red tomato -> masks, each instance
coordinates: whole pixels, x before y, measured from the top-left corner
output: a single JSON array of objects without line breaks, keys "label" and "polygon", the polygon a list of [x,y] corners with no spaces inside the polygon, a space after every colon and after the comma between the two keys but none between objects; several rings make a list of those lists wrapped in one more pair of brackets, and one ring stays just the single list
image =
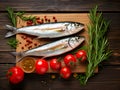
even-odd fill
[{"label": "red tomato", "polygon": [[22,69],[19,67],[15,66],[11,68],[10,68],[7,73],[7,77],[11,83],[16,84],[20,83],[24,78],[24,73]]},{"label": "red tomato", "polygon": [[82,62],[86,61],[87,57],[86,55],[86,51],[84,50],[79,50],[76,54],[77,59],[78,59]]},{"label": "red tomato", "polygon": [[74,56],[75,55],[69,54],[64,57],[64,62],[67,66],[72,67],[70,66],[75,66],[77,60],[76,59]]},{"label": "red tomato", "polygon": [[50,67],[54,70],[60,70],[61,66],[61,62],[56,58],[52,59],[50,61]]},{"label": "red tomato", "polygon": [[71,73],[71,71],[69,67],[65,66],[63,67],[62,67],[60,71],[60,75],[65,79],[68,79],[70,77]]},{"label": "red tomato", "polygon": [[37,73],[42,75],[46,73],[48,69],[48,62],[44,59],[38,59],[36,62],[35,66],[36,70],[36,74]]}]

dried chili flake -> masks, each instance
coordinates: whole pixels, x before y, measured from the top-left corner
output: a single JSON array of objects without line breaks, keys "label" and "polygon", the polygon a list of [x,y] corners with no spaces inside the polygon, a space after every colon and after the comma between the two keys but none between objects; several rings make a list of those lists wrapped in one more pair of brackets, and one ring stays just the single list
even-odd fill
[{"label": "dried chili flake", "polygon": [[44,22],[44,19],[41,19],[42,22]]},{"label": "dried chili flake", "polygon": [[50,19],[48,19],[48,22],[50,22]]},{"label": "dried chili flake", "polygon": [[28,20],[26,23],[28,27],[29,26],[33,25],[33,21],[32,20]]},{"label": "dried chili flake", "polygon": [[27,44],[24,45],[27,46]]},{"label": "dried chili flake", "polygon": [[57,22],[56,18],[54,21],[55,22]]},{"label": "dried chili flake", "polygon": [[27,21],[27,24],[33,24],[33,22],[34,21],[31,20]]},{"label": "dried chili flake", "polygon": [[27,39],[26,42],[30,43],[29,42],[31,41]]},{"label": "dried chili flake", "polygon": [[40,20],[40,16],[39,18],[37,15],[36,20]]},{"label": "dried chili flake", "polygon": [[31,49],[32,47],[33,46],[29,46],[28,49]]},{"label": "dried chili flake", "polygon": [[42,21],[41,20],[37,20],[38,25],[39,24],[42,24]]},{"label": "dried chili flake", "polygon": [[53,17],[54,21],[56,18],[54,15]]},{"label": "dried chili flake", "polygon": [[46,23],[48,20],[46,17],[45,19]]},{"label": "dried chili flake", "polygon": [[34,46],[37,46],[37,43],[34,43]]},{"label": "dried chili flake", "polygon": [[22,44],[20,41],[19,44]]},{"label": "dried chili flake", "polygon": [[22,51],[24,48],[25,47],[21,47]]},{"label": "dried chili flake", "polygon": [[45,20],[47,17],[48,16],[44,16]]}]

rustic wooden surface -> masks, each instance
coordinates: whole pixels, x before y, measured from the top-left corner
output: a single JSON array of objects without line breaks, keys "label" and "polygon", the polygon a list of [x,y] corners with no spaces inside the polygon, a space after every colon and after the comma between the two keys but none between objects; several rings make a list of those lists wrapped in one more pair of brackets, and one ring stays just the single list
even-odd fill
[{"label": "rustic wooden surface", "polygon": [[[0,90],[48,90],[62,90],[60,89],[67,90],[72,90],[76,89],[77,90],[120,90],[120,42],[120,1],[118,0],[110,0],[112,1],[107,0],[103,0],[99,1],[95,0],[86,0],[88,1],[80,0],[28,0],[20,0],[14,1],[16,0],[0,0],[0,48]],[[15,50],[10,48],[7,44],[7,39],[4,38],[5,33],[7,32],[4,28],[5,23],[6,24],[11,24],[8,18],[7,17],[7,13],[5,9],[8,5],[9,6],[15,9],[15,11],[26,11],[26,13],[62,13],[81,13],[88,12],[91,8],[95,6],[97,4],[99,7],[99,11],[103,11],[104,16],[107,20],[111,21],[110,28],[109,27],[110,30],[108,34],[108,38],[110,43],[110,48],[113,52],[112,56],[106,61],[105,60],[102,64],[102,68],[100,68],[100,72],[94,76],[94,77],[89,80],[86,86],[80,86],[79,81],[71,77],[69,80],[66,80],[60,79],[58,74],[56,74],[57,78],[58,79],[52,80],[50,78],[51,74],[46,74],[45,76],[41,76],[36,74],[25,74],[25,78],[23,82],[18,85],[11,85],[6,78],[5,74],[9,68],[15,65],[15,57],[12,56],[8,53]]]}]

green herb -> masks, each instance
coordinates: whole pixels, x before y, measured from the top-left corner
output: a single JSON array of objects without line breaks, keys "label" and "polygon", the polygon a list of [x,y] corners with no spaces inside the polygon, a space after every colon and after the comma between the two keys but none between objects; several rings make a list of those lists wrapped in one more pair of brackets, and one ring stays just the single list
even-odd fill
[{"label": "green herb", "polygon": [[9,7],[8,6],[6,10],[8,11],[8,16],[11,21],[13,26],[16,26],[16,21],[17,23],[16,18],[16,16],[12,8]]},{"label": "green herb", "polygon": [[12,38],[14,37],[10,38],[9,39],[7,43],[9,45],[13,48],[16,49],[18,42],[16,39],[17,38]]},{"label": "green herb", "polygon": [[22,15],[26,14],[23,12],[18,12],[17,11],[16,16],[20,17],[23,21],[29,21],[30,20],[34,22],[35,24],[36,20],[36,17],[34,16],[29,16],[27,17]]},{"label": "green herb", "polygon": [[96,5],[96,7],[91,10],[90,11],[90,16],[89,14],[90,21],[90,25],[89,23],[88,28],[89,39],[88,43],[87,54],[88,64],[85,76],[81,76],[81,78],[79,77],[81,84],[84,84],[85,85],[90,77],[93,75],[94,71],[99,64],[103,61],[105,60],[110,56],[111,52],[112,51],[108,50],[108,41],[106,37],[106,33],[108,29],[109,23],[110,22],[108,22],[103,18],[102,13],[97,13],[97,11],[98,7]]},{"label": "green herb", "polygon": [[27,16],[29,17],[24,16],[25,12],[20,11],[16,13],[14,12],[12,8],[8,7],[7,8],[6,10],[8,11],[8,16],[11,21],[14,27],[15,25],[16,27],[17,21],[16,17],[18,16],[19,17],[24,21],[30,21],[28,20],[34,21],[32,22],[36,24],[36,17],[34,16]]},{"label": "green herb", "polygon": [[[25,21],[32,20],[34,22],[37,22],[35,21],[36,19],[36,18],[32,16],[26,17],[22,15],[26,14],[24,12],[20,12],[20,11],[16,13],[15,13],[13,9],[9,7],[6,8],[6,9],[8,12],[8,16],[11,21],[13,26],[16,27],[17,23],[17,19],[16,18],[17,16],[21,18],[21,19]],[[13,48],[16,48],[17,46],[18,40],[17,42],[16,38],[9,38],[8,42],[6,43],[9,45]]]},{"label": "green herb", "polygon": [[86,78],[85,74],[80,74],[75,78],[79,80],[81,85],[85,85],[84,82],[85,78]]}]

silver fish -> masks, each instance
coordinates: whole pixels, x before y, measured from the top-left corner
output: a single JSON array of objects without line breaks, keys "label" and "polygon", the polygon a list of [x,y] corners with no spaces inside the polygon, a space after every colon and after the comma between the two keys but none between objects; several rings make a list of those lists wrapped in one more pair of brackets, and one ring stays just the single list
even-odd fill
[{"label": "silver fish", "polygon": [[6,25],[6,28],[10,30],[5,36],[5,37],[9,37],[18,33],[22,33],[30,35],[37,36],[39,38],[54,38],[66,36],[71,35],[77,33],[83,29],[84,28],[84,24],[76,22],[58,22],[56,23],[49,23],[37,25],[32,26],[28,26],[20,28],[16,28],[9,25]]},{"label": "silver fish", "polygon": [[37,47],[30,50],[25,51],[23,52],[19,52],[15,54],[19,57],[16,61],[17,61],[17,62],[21,60],[23,60],[21,59],[27,56],[40,56],[44,58],[49,57],[60,55],[70,51],[74,49],[80,45],[85,39],[83,36],[72,36],[74,37],[70,37],[64,38],[60,40],[50,43]]}]

